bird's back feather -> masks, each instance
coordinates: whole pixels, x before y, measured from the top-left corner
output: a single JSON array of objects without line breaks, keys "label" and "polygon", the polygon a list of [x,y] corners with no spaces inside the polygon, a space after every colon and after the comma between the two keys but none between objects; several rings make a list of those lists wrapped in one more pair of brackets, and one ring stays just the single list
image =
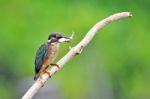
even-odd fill
[{"label": "bird's back feather", "polygon": [[42,44],[44,45],[41,45],[36,54],[35,63],[35,73],[38,73],[43,63],[44,57],[46,53],[47,49],[47,45],[46,44]]}]

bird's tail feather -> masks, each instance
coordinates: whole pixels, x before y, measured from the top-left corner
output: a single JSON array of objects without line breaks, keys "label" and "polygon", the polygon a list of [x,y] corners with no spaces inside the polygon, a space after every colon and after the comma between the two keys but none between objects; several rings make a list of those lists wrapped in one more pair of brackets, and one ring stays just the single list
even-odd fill
[{"label": "bird's tail feather", "polygon": [[35,73],[34,80],[37,80],[39,78],[40,74],[38,72],[36,75]]}]

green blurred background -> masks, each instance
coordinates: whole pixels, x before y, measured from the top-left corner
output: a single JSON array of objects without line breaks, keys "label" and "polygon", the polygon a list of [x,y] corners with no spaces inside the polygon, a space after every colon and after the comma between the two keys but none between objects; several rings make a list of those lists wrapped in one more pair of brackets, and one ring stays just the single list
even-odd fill
[{"label": "green blurred background", "polygon": [[[34,71],[34,60],[36,51],[41,44],[47,41],[48,35],[52,32],[62,32],[65,36],[70,36],[72,31],[76,32],[73,42],[69,44],[61,44],[61,49],[58,57],[56,61],[68,52],[68,46],[75,46],[84,36],[93,25],[100,20],[114,13],[124,11],[132,11],[133,17],[115,22],[106,27],[100,32],[98,32],[90,44],[84,50],[82,54],[74,58],[65,65],[63,69],[56,73],[50,81],[53,81],[56,85],[62,97],[58,99],[150,99],[150,33],[149,29],[150,23],[150,1],[148,0],[100,0],[0,0],[0,73],[0,99],[15,99],[21,96],[18,92],[18,86],[19,82],[26,78],[33,81]],[[22,82],[26,83],[26,79]]]}]

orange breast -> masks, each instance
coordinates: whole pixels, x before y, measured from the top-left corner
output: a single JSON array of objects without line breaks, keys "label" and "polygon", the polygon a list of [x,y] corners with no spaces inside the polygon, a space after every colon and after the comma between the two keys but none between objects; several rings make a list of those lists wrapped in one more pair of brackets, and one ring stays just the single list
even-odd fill
[{"label": "orange breast", "polygon": [[46,55],[43,62],[43,65],[40,71],[43,72],[54,60],[59,49],[59,45],[57,44],[53,44],[55,45],[49,45],[47,51]]}]

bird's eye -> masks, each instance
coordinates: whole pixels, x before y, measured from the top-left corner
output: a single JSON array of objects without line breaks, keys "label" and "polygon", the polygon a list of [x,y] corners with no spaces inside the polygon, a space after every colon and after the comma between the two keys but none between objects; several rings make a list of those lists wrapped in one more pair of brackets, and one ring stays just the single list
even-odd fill
[{"label": "bird's eye", "polygon": [[59,35],[55,35],[55,38],[59,37],[57,36]]}]

